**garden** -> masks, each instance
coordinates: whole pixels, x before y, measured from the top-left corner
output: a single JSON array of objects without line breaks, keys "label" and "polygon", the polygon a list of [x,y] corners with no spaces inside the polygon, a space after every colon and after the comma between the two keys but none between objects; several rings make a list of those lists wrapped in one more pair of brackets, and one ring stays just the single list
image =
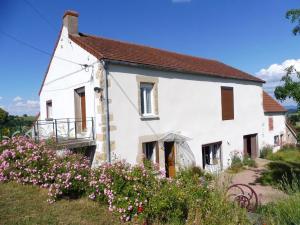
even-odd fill
[{"label": "garden", "polygon": [[[210,224],[254,224],[246,210],[229,201],[226,195],[226,186],[220,184],[218,178],[205,173],[199,168],[195,167],[179,171],[175,178],[166,178],[164,172],[158,166],[147,161],[140,165],[131,165],[123,161],[118,161],[112,164],[104,164],[97,168],[90,168],[89,160],[80,154],[67,151],[63,154],[58,154],[45,143],[36,143],[31,139],[21,136],[2,141],[0,145],[0,209],[1,223],[6,224],[197,224],[201,225]],[[284,186],[289,195],[288,199],[260,207],[256,213],[259,217],[259,224],[299,224],[300,198],[298,184],[292,181]],[[249,159],[243,161],[244,166],[249,164]]]},{"label": "garden", "polygon": [[[1,218],[5,218],[5,224],[31,224],[27,221],[40,221],[44,219],[48,223],[63,220],[56,223],[68,224],[72,217],[78,217],[78,214],[74,214],[72,206],[86,219],[84,223],[78,218],[73,219],[79,223],[93,224],[94,220],[101,217],[98,224],[104,224],[109,221],[113,224],[123,223],[144,224],[250,224],[245,210],[230,202],[225,197],[224,190],[216,185],[213,177],[204,173],[198,168],[183,170],[173,179],[166,178],[163,171],[159,170],[156,165],[146,161],[141,165],[132,166],[122,160],[111,164],[104,164],[98,168],[92,169],[90,168],[88,159],[81,155],[68,151],[63,155],[58,155],[44,143],[37,144],[32,140],[25,137],[14,137],[8,140],[4,140],[0,145],[0,175],[1,205],[6,206],[1,209]],[[47,216],[41,215],[44,211],[50,212]],[[18,202],[24,204],[24,208],[20,208]],[[86,207],[91,207],[91,211],[86,210]],[[24,195],[19,193],[24,189]],[[64,210],[63,206],[69,205]],[[84,208],[79,210],[80,205]]]}]

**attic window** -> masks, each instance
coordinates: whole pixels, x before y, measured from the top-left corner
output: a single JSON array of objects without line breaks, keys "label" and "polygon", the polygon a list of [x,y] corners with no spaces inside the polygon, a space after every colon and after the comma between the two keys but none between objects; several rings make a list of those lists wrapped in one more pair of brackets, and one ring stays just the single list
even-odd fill
[{"label": "attic window", "polygon": [[46,118],[48,119],[52,119],[53,118],[52,109],[52,100],[50,100],[46,102]]}]

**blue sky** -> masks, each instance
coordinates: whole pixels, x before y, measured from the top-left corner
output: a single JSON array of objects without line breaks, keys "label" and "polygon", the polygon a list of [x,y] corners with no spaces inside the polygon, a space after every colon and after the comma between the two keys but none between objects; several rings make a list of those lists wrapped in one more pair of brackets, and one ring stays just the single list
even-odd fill
[{"label": "blue sky", "polygon": [[[1,31],[12,35],[45,51],[52,53],[53,49],[62,21],[62,16],[65,10],[72,9],[79,12],[79,30],[83,32],[116,39],[143,44],[187,54],[219,60],[252,74],[261,77],[269,82],[266,86],[266,90],[271,93],[280,78],[284,66],[292,64],[300,65],[300,38],[292,35],[291,30],[293,26],[285,17],[285,12],[292,8],[300,8],[300,0],[100,0],[86,0],[82,1],[60,0],[45,1],[37,0],[0,0],[0,58],[1,62],[0,71],[0,105],[13,114],[35,114],[38,110],[38,92],[49,61],[50,56],[38,52],[24,46],[4,36]],[[51,24],[46,23],[29,5],[26,1],[33,5]]]}]

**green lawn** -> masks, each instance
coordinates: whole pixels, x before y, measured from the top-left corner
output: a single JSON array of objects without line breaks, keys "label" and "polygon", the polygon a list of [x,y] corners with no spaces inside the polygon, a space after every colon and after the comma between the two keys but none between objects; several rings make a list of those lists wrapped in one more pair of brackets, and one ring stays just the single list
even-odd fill
[{"label": "green lawn", "polygon": [[97,203],[91,201],[86,198],[82,198],[77,200],[61,200],[51,205],[46,202],[47,198],[47,190],[42,189],[34,186],[22,185],[10,182],[8,183],[0,184],[0,225],[21,224],[40,224],[44,225],[49,224],[81,224],[85,225],[104,224],[110,225],[111,224],[119,224],[119,220],[109,213],[107,206],[101,206]]}]

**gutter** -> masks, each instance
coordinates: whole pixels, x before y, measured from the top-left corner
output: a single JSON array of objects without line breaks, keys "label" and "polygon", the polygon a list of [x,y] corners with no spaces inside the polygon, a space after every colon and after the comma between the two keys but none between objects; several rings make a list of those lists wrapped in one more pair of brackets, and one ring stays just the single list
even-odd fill
[{"label": "gutter", "polygon": [[108,62],[104,60],[102,60],[100,61],[103,66],[104,70],[103,71],[105,79],[104,89],[105,93],[105,107],[106,113],[105,117],[106,123],[106,148],[107,162],[110,163],[111,163],[111,154],[110,137],[110,128],[109,111],[109,103],[108,86],[108,71],[107,73],[108,67]]}]

